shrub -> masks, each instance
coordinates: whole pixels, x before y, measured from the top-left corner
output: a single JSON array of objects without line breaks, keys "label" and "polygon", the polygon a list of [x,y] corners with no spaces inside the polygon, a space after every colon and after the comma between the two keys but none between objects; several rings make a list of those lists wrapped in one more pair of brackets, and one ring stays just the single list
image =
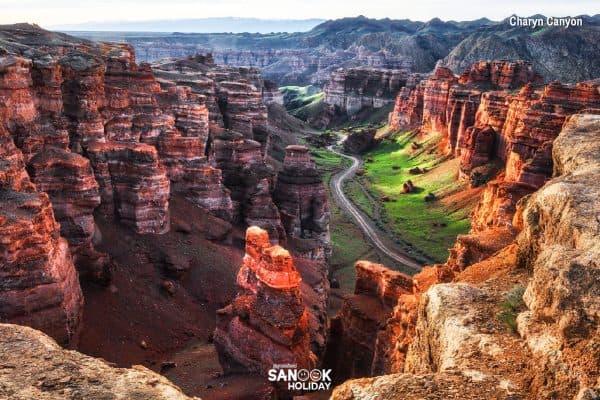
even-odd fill
[{"label": "shrub", "polygon": [[516,319],[518,314],[525,309],[525,305],[523,299],[525,288],[521,286],[517,286],[510,290],[499,305],[500,311],[497,316],[498,319],[510,328],[512,332],[517,333],[517,326]]}]

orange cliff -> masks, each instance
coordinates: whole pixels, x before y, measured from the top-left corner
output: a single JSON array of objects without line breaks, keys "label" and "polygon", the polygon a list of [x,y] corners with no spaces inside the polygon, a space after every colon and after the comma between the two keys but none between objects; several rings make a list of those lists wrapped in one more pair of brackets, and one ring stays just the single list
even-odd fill
[{"label": "orange cliff", "polygon": [[246,253],[237,278],[238,292],[231,304],[218,311],[214,342],[218,352],[221,365],[226,373],[255,373],[263,375],[276,364],[295,364],[300,368],[313,368],[317,359],[310,349],[309,315],[300,290],[301,278],[288,251],[278,245],[271,245],[266,231],[257,227],[249,227],[246,233]]}]

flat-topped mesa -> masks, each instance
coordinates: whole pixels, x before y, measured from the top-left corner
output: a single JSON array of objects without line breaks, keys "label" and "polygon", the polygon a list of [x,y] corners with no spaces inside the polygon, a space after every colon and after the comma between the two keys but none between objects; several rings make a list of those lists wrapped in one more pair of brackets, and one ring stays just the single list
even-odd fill
[{"label": "flat-topped mesa", "polygon": [[0,321],[26,325],[42,330],[64,345],[76,340],[83,309],[83,299],[76,270],[73,264],[67,243],[59,234],[59,224],[55,221],[50,201],[45,193],[31,192],[27,193],[2,188],[0,192],[0,279],[2,283],[0,290]]},{"label": "flat-topped mesa", "polygon": [[35,155],[28,163],[28,170],[38,190],[46,192],[50,198],[56,219],[60,224],[61,235],[68,241],[76,265],[81,276],[101,281],[106,281],[109,275],[108,266],[108,256],[94,250],[92,241],[97,228],[94,219],[93,213],[95,209],[101,202],[98,184],[95,179],[89,160],[82,156],[62,149],[50,147]]},{"label": "flat-topped mesa", "polygon": [[[409,80],[409,73],[404,70],[383,69],[368,67],[356,67],[358,68],[340,69],[333,72],[329,81],[324,87],[325,103],[335,106],[345,114],[352,115],[364,108],[380,108],[388,104],[392,104],[399,90],[406,85]],[[410,84],[415,85],[418,79],[411,77]]]},{"label": "flat-topped mesa", "polygon": [[138,233],[163,233],[169,230],[169,212],[168,208],[170,183],[167,177],[165,168],[160,164],[156,148],[150,145],[139,143],[112,143],[90,142],[87,151],[99,186],[102,201],[100,209],[110,214],[114,212],[121,222],[130,226]]},{"label": "flat-topped mesa", "polygon": [[351,377],[364,376],[369,376],[378,371],[379,355],[384,349],[379,347],[377,339],[387,319],[391,317],[393,309],[401,296],[413,295],[413,282],[411,277],[396,271],[391,270],[384,266],[367,261],[358,261],[355,265],[357,275],[354,294],[346,297],[338,315],[333,319],[328,352],[336,353],[331,367],[336,371],[336,379],[340,381]]},{"label": "flat-topped mesa", "polygon": [[246,253],[237,278],[238,292],[232,303],[217,312],[217,326],[214,333],[214,341],[221,365],[226,373],[255,373],[263,375],[276,364],[296,364],[298,368],[310,369],[315,366],[316,359],[310,348],[309,315],[304,303],[300,289],[301,278],[288,251],[277,245],[271,246],[267,232],[257,227],[249,227],[246,233]]},{"label": "flat-topped mesa", "polygon": [[543,83],[543,77],[535,71],[531,62],[520,60],[513,61],[505,60],[496,60],[488,61],[480,61],[474,64],[463,72],[459,79],[459,83],[464,85],[481,83],[485,85],[489,84],[502,89],[512,89],[519,88],[524,85],[531,82],[537,84]]},{"label": "flat-topped mesa", "polygon": [[311,249],[304,256],[311,259],[327,259],[331,253],[331,245],[329,231],[329,222],[330,212],[324,185],[320,176],[310,157],[309,149],[304,146],[292,145],[287,147],[282,170],[278,174],[273,198],[280,211],[282,222],[289,239],[293,238],[304,245],[298,247]]}]

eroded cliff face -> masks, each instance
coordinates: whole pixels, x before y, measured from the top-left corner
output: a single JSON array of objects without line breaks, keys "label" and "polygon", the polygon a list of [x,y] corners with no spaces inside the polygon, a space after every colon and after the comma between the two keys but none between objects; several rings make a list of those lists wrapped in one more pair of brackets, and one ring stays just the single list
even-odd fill
[{"label": "eroded cliff face", "polygon": [[600,333],[599,329],[600,289],[599,281],[600,267],[598,263],[600,250],[599,225],[600,206],[597,179],[600,169],[600,114],[579,114],[569,118],[554,144],[553,155],[556,176],[528,199],[522,214],[522,232],[518,239],[519,248],[518,263],[533,273],[523,297],[528,310],[518,316],[518,330],[533,355],[532,365],[534,369],[532,388],[539,398],[593,398],[600,393]]},{"label": "eroded cliff face", "polygon": [[17,400],[33,399],[54,400],[74,397],[89,398],[132,398],[182,400],[191,399],[176,386],[160,375],[141,366],[134,366],[130,368],[116,368],[105,361],[84,355],[75,351],[64,350],[53,340],[43,333],[28,327],[0,323],[0,354],[4,364],[11,367],[4,368],[0,374],[1,381],[0,396]]},{"label": "eroded cliff face", "polygon": [[[397,373],[374,378],[349,381],[334,390],[332,399],[386,398],[397,399],[437,396],[448,398],[474,399],[478,398],[587,399],[597,397],[600,387],[599,372],[597,296],[598,208],[595,179],[599,166],[600,117],[596,114],[577,114],[569,117],[553,146],[554,178],[532,194],[523,198],[517,205],[498,203],[498,195],[484,195],[477,214],[486,214],[489,219],[475,220],[471,236],[483,241],[492,239],[489,227],[506,225],[509,219],[518,236],[513,242],[514,234],[497,242],[508,244],[491,255],[479,257],[459,267],[452,255],[446,264],[426,267],[412,279],[414,293],[399,296],[391,317],[378,335],[377,345],[382,349],[379,373]],[[511,311],[514,325],[504,325],[500,316],[508,297],[517,304]],[[495,183],[490,191],[508,190]],[[521,295],[525,303],[519,306]]]},{"label": "eroded cliff face", "polygon": [[331,78],[324,87],[325,103],[337,107],[343,114],[352,115],[364,108],[377,109],[393,103],[398,92],[402,87],[413,88],[422,78],[423,74],[412,74],[405,70],[382,69],[365,67],[357,67],[359,68],[340,69],[331,74]]},{"label": "eroded cliff face", "polygon": [[355,266],[357,276],[354,293],[345,298],[341,309],[336,317],[331,320],[330,337],[325,362],[334,372],[334,378],[337,383],[352,377],[369,376],[379,371],[381,362],[377,340],[379,332],[391,316],[398,299],[413,292],[413,283],[411,277],[396,271],[391,270],[380,264],[376,264],[366,261],[358,261]]},{"label": "eroded cliff face", "polygon": [[332,249],[329,228],[330,212],[325,188],[322,179],[311,158],[308,147],[297,145],[292,145],[287,147],[282,169],[277,176],[277,181],[273,197],[280,211],[284,228],[289,238],[293,241],[298,252],[307,259],[324,261],[330,257]]},{"label": "eroded cliff face", "polygon": [[[0,306],[0,320],[38,327],[62,343],[75,342],[83,303],[78,277],[108,285],[111,273],[116,277],[123,267],[98,250],[112,251],[119,245],[113,236],[100,233],[129,232],[135,240],[149,240],[168,231],[171,226],[193,236],[197,227],[178,218],[170,225],[170,214],[181,215],[181,208],[196,205],[212,214],[197,224],[214,223],[205,230],[207,240],[228,240],[232,224],[261,226],[267,230],[273,243],[285,243],[287,236],[278,205],[272,200],[277,176],[269,152],[271,145],[265,99],[277,103],[277,87],[265,84],[257,68],[217,67],[208,55],[156,65],[137,64],[133,50],[128,45],[96,43],[45,31],[30,24],[0,27],[0,195],[3,199],[0,208],[4,252],[0,259],[4,294]],[[299,286],[309,311],[299,324],[308,334],[305,348],[319,355],[324,350],[326,311],[329,288],[325,258],[328,241],[327,199],[313,165],[308,183],[291,177],[294,195],[304,194],[310,204],[292,212],[312,236],[300,238],[289,248],[299,257],[298,266],[305,279]],[[141,256],[139,264],[157,274],[178,274],[190,267],[187,259],[181,265],[161,253]],[[159,290],[172,295],[180,283],[167,281]],[[271,322],[277,326],[277,318],[288,318],[273,314]],[[294,311],[296,297],[288,298]],[[180,202],[178,207],[171,207],[171,201]],[[192,215],[206,215],[196,209]],[[231,248],[223,253],[231,257]]]}]

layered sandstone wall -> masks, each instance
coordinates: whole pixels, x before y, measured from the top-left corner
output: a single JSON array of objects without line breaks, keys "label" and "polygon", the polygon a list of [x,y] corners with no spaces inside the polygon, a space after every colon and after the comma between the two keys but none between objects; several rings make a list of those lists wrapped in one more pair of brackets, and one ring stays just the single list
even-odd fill
[{"label": "layered sandstone wall", "polygon": [[353,115],[365,108],[370,109],[378,109],[394,102],[399,91],[403,88],[413,89],[425,75],[416,73],[410,73],[406,70],[384,69],[368,67],[355,67],[357,68],[339,69],[332,73],[330,79],[324,87],[325,103],[334,106],[346,115]]},{"label": "layered sandstone wall", "polygon": [[275,203],[279,208],[283,225],[289,238],[303,243],[297,247],[304,248],[307,258],[325,260],[331,255],[331,241],[329,231],[330,214],[326,191],[320,175],[311,159],[309,150],[306,146],[294,145],[287,146],[282,169],[277,176],[277,182],[273,196]]}]

